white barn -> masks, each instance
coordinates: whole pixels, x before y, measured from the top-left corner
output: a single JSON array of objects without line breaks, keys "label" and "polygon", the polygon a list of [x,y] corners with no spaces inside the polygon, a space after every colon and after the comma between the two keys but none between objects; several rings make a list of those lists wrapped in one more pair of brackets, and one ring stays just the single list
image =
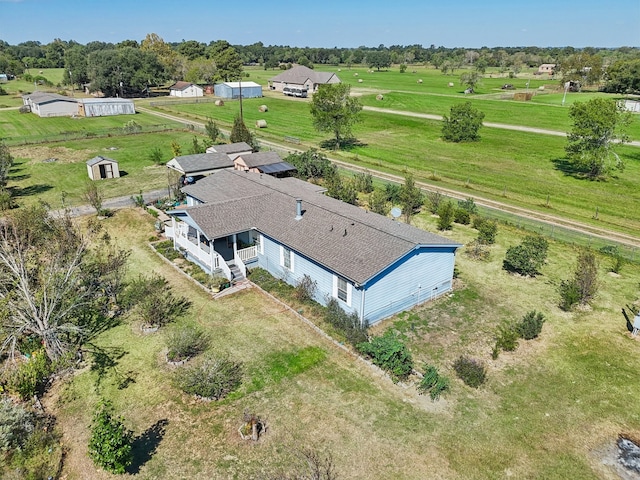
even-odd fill
[{"label": "white barn", "polygon": [[204,97],[204,92],[203,88],[195,84],[189,82],[179,81],[170,87],[170,91],[169,95],[172,96],[185,98],[200,97]]}]

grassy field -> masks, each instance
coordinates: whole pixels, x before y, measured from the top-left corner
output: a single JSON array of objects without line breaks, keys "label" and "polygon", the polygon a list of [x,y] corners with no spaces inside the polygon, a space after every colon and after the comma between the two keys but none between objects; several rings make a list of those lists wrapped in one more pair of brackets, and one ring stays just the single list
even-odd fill
[{"label": "grassy field", "polygon": [[21,106],[23,103],[21,95],[26,93],[30,93],[37,90],[56,92],[66,89],[59,87],[63,79],[64,68],[54,68],[50,69],[29,69],[28,73],[34,76],[43,76],[52,83],[52,86],[40,85],[34,85],[34,83],[25,81],[21,77],[0,85],[7,93],[7,95],[0,96],[0,108]]},{"label": "grassy field", "polygon": [[163,165],[154,165],[149,158],[149,153],[156,147],[162,151],[165,162],[172,158],[171,143],[176,141],[187,154],[195,133],[184,131],[168,132],[88,139],[10,148],[15,161],[9,176],[9,185],[18,204],[29,204],[43,200],[55,208],[60,208],[63,194],[66,193],[66,206],[73,206],[87,204],[81,196],[85,183],[88,179],[86,161],[99,154],[119,161],[120,178],[100,181],[98,187],[105,198],[134,195],[142,191],[148,191],[167,187],[167,168]]},{"label": "grassy field", "polygon": [[[293,452],[304,445],[332,454],[340,478],[448,479],[523,478],[616,478],[613,469],[601,463],[619,433],[640,430],[640,414],[632,408],[640,388],[634,360],[639,343],[627,334],[619,308],[638,299],[639,266],[627,265],[618,277],[606,273],[607,260],[602,259],[599,274],[601,289],[592,308],[569,314],[557,309],[556,285],[573,267],[576,252],[569,247],[551,242],[549,259],[538,279],[512,277],[500,269],[506,247],[518,242],[522,233],[501,227],[489,261],[474,261],[461,251],[456,257],[460,275],[454,294],[381,324],[376,332],[391,328],[404,337],[420,367],[423,360],[435,365],[453,380],[451,389],[438,403],[417,395],[413,386],[396,385],[326,341],[280,306],[252,289],[215,301],[155,255],[145,242],[153,235],[153,218],[136,210],[123,210],[103,223],[120,244],[132,249],[130,276],[155,271],[167,277],[175,288],[195,302],[190,314],[179,322],[196,322],[212,333],[214,351],[225,351],[246,363],[245,383],[225,401],[206,403],[182,394],[171,385],[173,370],[164,363],[164,332],[142,336],[135,316],[99,337],[97,346],[122,353],[115,368],[102,378],[88,368],[55,387],[44,403],[55,410],[67,450],[64,474],[68,480],[112,477],[94,469],[86,453],[91,410],[100,396],[111,399],[137,437],[133,472],[139,478],[254,478],[294,464]],[[491,360],[490,353],[496,326],[504,320],[517,319],[532,308],[543,312],[547,318],[540,339],[522,343],[516,351]],[[484,361],[488,368],[489,382],[478,390],[467,387],[452,373],[451,364],[462,353]],[[256,413],[267,419],[269,431],[256,445],[243,442],[237,432],[244,410]],[[476,235],[469,227],[457,226],[448,235],[465,244]],[[434,231],[435,218],[421,214],[416,220],[421,227]]]},{"label": "grassy field", "polygon": [[[627,233],[636,233],[640,228],[640,194],[635,183],[640,176],[639,150],[627,145],[618,149],[628,165],[626,170],[606,182],[594,182],[576,178],[564,158],[565,139],[559,137],[488,128],[481,129],[481,142],[460,144],[446,143],[440,139],[441,122],[437,121],[364,111],[362,124],[356,126],[353,131],[361,144],[345,152],[326,152],[331,156],[357,165],[400,175],[407,170],[436,189],[440,186],[536,210]],[[298,137],[302,143],[298,148],[318,146],[325,137],[314,130],[305,100],[269,96],[261,99],[244,100],[244,121],[259,138],[281,142],[284,136]],[[187,114],[202,121],[210,116],[222,126],[229,127],[239,110],[239,102],[229,101],[221,108],[211,104],[188,104],[165,106],[163,110]],[[258,119],[267,119],[268,129],[251,128]],[[266,113],[258,112],[258,106],[266,104],[270,110]],[[545,107],[553,112],[559,111],[556,107]],[[532,108],[546,108],[527,104]]]}]

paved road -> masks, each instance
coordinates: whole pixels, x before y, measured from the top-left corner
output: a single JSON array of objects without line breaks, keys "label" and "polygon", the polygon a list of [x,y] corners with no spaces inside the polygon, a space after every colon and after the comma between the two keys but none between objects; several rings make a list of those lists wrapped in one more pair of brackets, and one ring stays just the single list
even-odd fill
[{"label": "paved road", "polygon": [[[128,207],[136,205],[131,196],[124,196],[122,197],[117,197],[103,200],[103,208],[110,209],[116,209]],[[91,215],[96,213],[96,209],[91,206],[87,205],[82,205],[80,206],[70,207],[67,212],[72,216],[78,216]],[[143,193],[143,197],[146,203],[151,203],[161,198],[169,196],[167,189],[162,189]]]}]

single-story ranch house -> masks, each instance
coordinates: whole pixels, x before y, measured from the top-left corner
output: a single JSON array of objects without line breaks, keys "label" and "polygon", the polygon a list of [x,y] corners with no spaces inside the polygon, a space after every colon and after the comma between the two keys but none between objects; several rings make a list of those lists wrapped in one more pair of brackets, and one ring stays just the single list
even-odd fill
[{"label": "single-story ranch house", "polygon": [[357,312],[361,321],[373,324],[387,317],[451,291],[456,250],[462,245],[448,239],[325,196],[321,187],[295,178],[276,178],[269,175],[226,169],[217,171],[194,184],[181,189],[187,196],[187,206],[170,211],[172,223],[164,232],[173,239],[174,247],[211,274],[222,274],[229,280],[246,276],[247,268],[261,267],[292,285],[296,285],[306,276],[317,283],[315,299],[322,304],[334,297],[347,312]]},{"label": "single-story ranch house", "polygon": [[215,96],[227,99],[235,99],[240,98],[240,93],[242,93],[242,98],[262,98],[262,86],[252,81],[245,81],[241,82],[226,82],[214,85],[214,92]]},{"label": "single-story ranch house", "polygon": [[298,65],[277,75],[269,80],[269,89],[282,92],[285,87],[297,87],[312,93],[317,91],[319,85],[328,84],[341,83],[341,81],[335,73],[327,72],[319,72],[311,69],[305,66]]},{"label": "single-story ranch house", "polygon": [[197,178],[208,175],[219,169],[230,168],[234,166],[234,161],[226,154],[213,152],[213,153],[194,154],[176,157],[165,164],[168,168],[174,170],[184,177],[192,177]]},{"label": "single-story ranch house", "polygon": [[170,87],[169,92],[169,96],[182,97],[200,97],[204,96],[204,92],[203,88],[195,84],[189,82],[179,81]]}]

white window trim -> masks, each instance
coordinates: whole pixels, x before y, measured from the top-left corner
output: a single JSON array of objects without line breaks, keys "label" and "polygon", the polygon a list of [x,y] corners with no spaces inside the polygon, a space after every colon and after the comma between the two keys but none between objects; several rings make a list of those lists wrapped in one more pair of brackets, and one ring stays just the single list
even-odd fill
[{"label": "white window trim", "polygon": [[[340,276],[333,274],[333,289],[332,296],[339,301],[344,303],[351,308],[352,300],[352,284],[347,280],[343,277],[338,277]],[[347,288],[347,298],[346,302],[342,300],[338,297],[338,278],[342,278],[346,282]]]},{"label": "white window trim", "polygon": [[[293,250],[289,249],[288,248],[281,245],[280,246],[280,266],[292,272],[294,271],[294,259]],[[285,251],[287,250],[289,251],[290,267],[286,267],[284,262],[285,256]]]}]

